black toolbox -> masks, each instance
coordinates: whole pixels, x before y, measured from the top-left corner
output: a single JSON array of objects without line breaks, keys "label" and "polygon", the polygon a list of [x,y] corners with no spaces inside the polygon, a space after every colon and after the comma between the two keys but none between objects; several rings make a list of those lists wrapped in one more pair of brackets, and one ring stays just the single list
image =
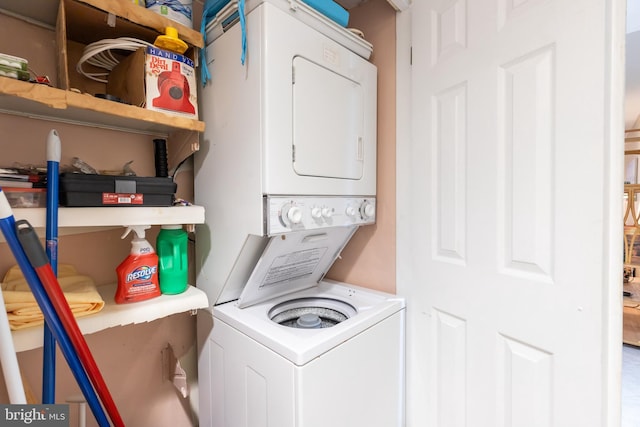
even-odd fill
[{"label": "black toolbox", "polygon": [[172,206],[177,186],[172,178],[156,177],[121,176],[101,175],[94,175],[71,173],[64,173],[60,175],[59,188],[59,205],[70,207],[96,207],[119,206]]}]

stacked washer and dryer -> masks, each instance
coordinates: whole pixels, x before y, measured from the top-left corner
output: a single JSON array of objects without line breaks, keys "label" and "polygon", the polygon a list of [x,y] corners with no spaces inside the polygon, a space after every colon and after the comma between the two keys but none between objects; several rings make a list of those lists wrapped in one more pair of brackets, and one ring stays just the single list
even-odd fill
[{"label": "stacked washer and dryer", "polygon": [[[368,61],[372,48],[370,44],[299,0],[246,0],[244,26],[234,22],[238,3],[232,0],[207,27],[206,59],[212,78],[199,95],[206,128],[195,162],[195,201],[206,208],[206,221],[196,229],[196,285],[207,293],[211,307],[198,313],[199,418],[201,426],[230,427],[388,427],[402,426],[404,415],[404,301],[396,296],[323,278],[357,229],[376,222],[376,67]],[[242,28],[246,28],[246,57],[242,64]]]}]

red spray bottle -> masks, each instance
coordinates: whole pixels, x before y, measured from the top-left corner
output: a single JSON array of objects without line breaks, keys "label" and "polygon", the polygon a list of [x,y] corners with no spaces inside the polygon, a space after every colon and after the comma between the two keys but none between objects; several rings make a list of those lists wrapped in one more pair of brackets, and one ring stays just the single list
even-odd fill
[{"label": "red spray bottle", "polygon": [[158,257],[150,243],[145,238],[145,230],[151,226],[129,226],[121,238],[125,238],[132,230],[135,234],[132,243],[130,254],[116,269],[118,280],[118,285],[115,297],[115,302],[120,304],[125,303],[141,301],[162,295],[158,283]]}]

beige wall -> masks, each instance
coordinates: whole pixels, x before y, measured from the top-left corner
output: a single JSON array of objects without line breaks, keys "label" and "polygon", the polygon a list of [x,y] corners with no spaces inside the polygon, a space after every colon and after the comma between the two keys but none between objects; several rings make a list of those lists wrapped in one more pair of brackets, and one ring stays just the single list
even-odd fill
[{"label": "beige wall", "polygon": [[[189,401],[181,398],[169,382],[162,379],[161,352],[169,343],[184,365],[192,381],[196,379],[195,318],[186,313],[144,324],[110,329],[85,337],[118,407],[129,427],[142,426],[170,427],[191,425],[192,409]],[[375,45],[372,60],[378,67],[378,179],[377,224],[360,229],[329,274],[330,278],[395,293],[395,13],[385,0],[371,0],[351,11],[350,26],[363,30],[367,39]],[[15,162],[37,164],[45,163],[44,141],[50,129],[57,128],[62,140],[62,164],[68,163],[76,155],[99,169],[116,169],[129,160],[134,160],[133,167],[141,175],[153,175],[153,151],[152,136],[0,114],[0,166]],[[80,272],[92,276],[98,285],[116,282],[115,267],[129,253],[129,242],[120,240],[122,228],[79,235],[61,236],[59,240],[59,262],[75,264]],[[50,31],[29,25],[0,14],[1,34],[22,34],[17,38],[0,37],[0,51],[27,58],[39,74],[46,74],[56,81],[52,43],[53,35]],[[41,396],[42,350],[38,349],[19,353],[19,364],[37,398]],[[57,364],[57,398],[61,403],[68,396],[81,394],[60,353]],[[192,173],[185,172],[179,176],[178,196],[188,198],[192,195]],[[5,243],[0,243],[0,279],[15,261]],[[9,403],[3,381],[0,377],[0,403]],[[88,410],[88,427],[97,425]],[[157,226],[148,236],[152,242],[157,232]],[[70,424],[75,426],[75,413]]]},{"label": "beige wall", "polygon": [[377,223],[372,226],[361,227],[343,252],[342,258],[337,261],[327,275],[330,278],[388,292],[395,293],[396,261],[396,237],[395,226],[396,222],[395,137],[395,43],[396,39],[395,12],[385,0],[369,0],[351,11],[349,26],[363,31],[366,39],[373,44],[374,49],[371,60],[378,68],[378,131],[377,138],[378,146],[377,157],[378,161],[377,192]]}]

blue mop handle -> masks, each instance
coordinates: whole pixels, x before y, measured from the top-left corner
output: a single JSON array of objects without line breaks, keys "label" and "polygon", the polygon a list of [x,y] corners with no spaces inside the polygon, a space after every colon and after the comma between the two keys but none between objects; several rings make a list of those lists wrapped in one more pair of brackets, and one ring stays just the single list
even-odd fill
[{"label": "blue mop handle", "polygon": [[11,208],[5,194],[0,187],[0,230],[4,235],[5,239],[15,258],[44,316],[45,320],[51,328],[53,334],[58,343],[65,358],[100,427],[110,427],[109,422],[83,367],[58,316],[54,309],[50,300],[37,274],[31,265],[18,239],[15,222]]},{"label": "blue mop handle", "polygon": [[47,193],[46,198],[47,202],[46,217],[46,251],[53,271],[57,276],[58,270],[58,205],[59,199],[58,195],[59,187],[59,166],[61,158],[61,142],[56,129],[50,131],[46,143],[47,171]]},{"label": "blue mop handle", "polygon": [[[51,130],[48,135],[46,143],[47,173],[46,214],[46,250],[53,272],[57,277],[58,267],[58,199],[59,165],[61,157],[61,143],[57,130]],[[56,345],[55,339],[47,322],[45,322],[43,332],[43,371],[42,404],[51,404],[55,403]]]}]

